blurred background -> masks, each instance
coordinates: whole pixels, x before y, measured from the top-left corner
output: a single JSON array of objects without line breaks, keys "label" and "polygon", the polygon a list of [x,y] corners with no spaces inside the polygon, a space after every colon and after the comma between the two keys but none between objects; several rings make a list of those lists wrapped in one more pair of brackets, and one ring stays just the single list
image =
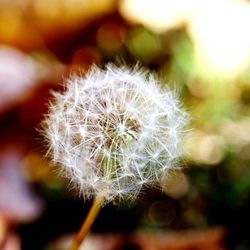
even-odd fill
[{"label": "blurred background", "polygon": [[102,67],[106,62],[123,63],[131,66],[138,61],[143,66],[156,72],[164,85],[176,90],[181,98],[185,108],[192,116],[190,135],[186,139],[184,145],[186,156],[182,163],[183,171],[172,173],[163,188],[163,192],[158,190],[146,190],[135,204],[108,205],[102,209],[82,249],[97,250],[141,249],[152,250],[160,249],[177,250],[221,250],[225,249],[242,250],[250,250],[250,216],[250,61],[250,2],[246,0],[125,0],[121,1],[109,0],[0,0],[0,249],[9,250],[39,250],[66,249],[74,234],[80,226],[91,204],[80,199],[74,191],[68,188],[68,182],[57,175],[56,167],[52,169],[44,155],[45,146],[39,131],[40,123],[47,111],[47,104],[51,97],[51,90],[60,90],[63,79],[73,72],[85,72],[93,62]]}]

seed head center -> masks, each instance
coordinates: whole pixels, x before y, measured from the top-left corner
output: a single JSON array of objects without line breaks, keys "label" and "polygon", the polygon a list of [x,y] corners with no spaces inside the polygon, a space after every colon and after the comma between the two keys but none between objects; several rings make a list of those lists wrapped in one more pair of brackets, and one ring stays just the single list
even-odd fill
[{"label": "seed head center", "polygon": [[126,126],[124,124],[120,123],[117,125],[116,131],[117,130],[118,135],[122,136],[122,134],[123,136],[125,132],[126,134]]}]

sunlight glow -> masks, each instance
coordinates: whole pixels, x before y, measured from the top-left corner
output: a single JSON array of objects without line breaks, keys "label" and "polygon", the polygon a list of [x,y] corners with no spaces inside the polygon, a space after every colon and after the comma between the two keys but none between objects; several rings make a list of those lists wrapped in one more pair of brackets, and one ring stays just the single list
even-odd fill
[{"label": "sunlight glow", "polygon": [[181,24],[185,21],[186,11],[189,1],[181,0],[172,1],[166,0],[157,0],[153,1],[149,0],[126,0],[121,2],[120,9],[122,15],[127,19],[133,22],[137,22],[143,24],[156,32],[162,32],[167,29],[175,27]]},{"label": "sunlight glow", "polygon": [[250,33],[248,32],[250,21],[250,3],[240,0],[186,0],[188,1],[180,0],[175,1],[165,0],[158,0],[154,1],[146,0],[123,0],[120,6],[120,12],[125,18],[134,23],[138,23],[144,25],[148,28],[157,33],[165,32],[171,29],[179,28],[185,26],[194,44],[195,56],[198,68],[203,75],[208,76],[212,74],[229,78],[236,76],[244,70],[250,64]]},{"label": "sunlight glow", "polygon": [[229,77],[233,77],[243,70],[249,64],[250,58],[250,33],[248,32],[250,21],[250,4],[242,1],[228,0],[215,0],[211,1],[202,1],[198,3],[193,10],[193,14],[190,17],[190,23],[188,27],[191,37],[195,45],[195,49],[197,62],[204,74],[211,73],[211,72]]}]

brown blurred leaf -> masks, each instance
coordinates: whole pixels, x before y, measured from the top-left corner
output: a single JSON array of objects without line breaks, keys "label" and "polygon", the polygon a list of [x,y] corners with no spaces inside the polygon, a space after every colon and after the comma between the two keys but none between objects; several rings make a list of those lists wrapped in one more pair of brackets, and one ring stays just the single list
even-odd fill
[{"label": "brown blurred leaf", "polygon": [[[122,246],[124,242],[123,236],[122,235],[112,234],[106,234],[100,235],[94,234],[90,234],[83,243],[80,248],[80,250],[117,250],[122,249]],[[69,249],[69,247],[73,238],[68,236],[64,236],[60,238],[53,244],[53,245],[52,249],[57,250],[65,250]]]},{"label": "brown blurred leaf", "polygon": [[152,233],[146,232],[140,232],[134,235],[132,239],[133,243],[139,247],[139,249],[146,250],[188,250],[192,249],[199,250],[226,250],[222,244],[223,239],[226,231],[222,228],[212,228],[214,229],[198,230],[191,230],[175,232],[150,232]]}]

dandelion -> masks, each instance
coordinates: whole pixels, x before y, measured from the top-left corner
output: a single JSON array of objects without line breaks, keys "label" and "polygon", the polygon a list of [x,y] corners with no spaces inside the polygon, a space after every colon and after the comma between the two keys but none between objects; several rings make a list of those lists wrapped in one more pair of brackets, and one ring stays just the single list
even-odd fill
[{"label": "dandelion", "polygon": [[182,154],[180,146],[183,130],[187,121],[187,114],[180,108],[180,104],[173,91],[167,90],[163,91],[159,88],[157,79],[154,75],[137,67],[130,69],[126,67],[117,67],[109,63],[104,70],[93,65],[85,77],[73,76],[66,81],[66,90],[62,93],[55,93],[55,99],[49,108],[49,112],[44,122],[44,132],[49,145],[49,152],[54,163],[61,165],[62,173],[67,176],[85,198],[98,197],[96,203],[108,202],[117,199],[135,199],[143,187],[150,186],[159,186],[162,180],[170,169],[176,168],[178,160]]}]

